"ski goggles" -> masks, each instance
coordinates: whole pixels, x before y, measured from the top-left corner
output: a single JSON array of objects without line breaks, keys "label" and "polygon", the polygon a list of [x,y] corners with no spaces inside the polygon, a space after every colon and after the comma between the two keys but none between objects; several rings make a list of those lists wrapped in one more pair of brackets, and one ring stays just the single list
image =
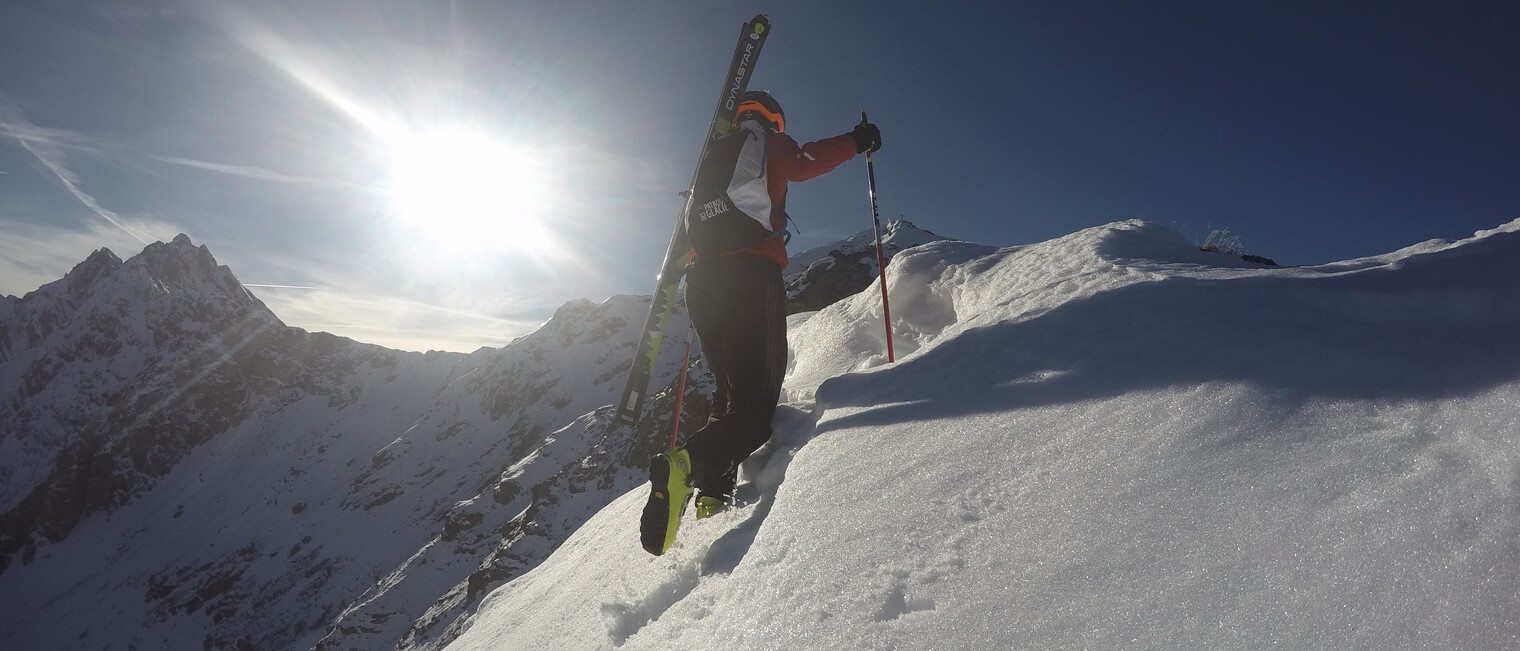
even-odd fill
[{"label": "ski goggles", "polygon": [[777,132],[784,132],[784,115],[770,110],[758,102],[754,101],[744,101],[737,107],[736,116],[741,116],[748,112],[754,112],[775,125]]}]

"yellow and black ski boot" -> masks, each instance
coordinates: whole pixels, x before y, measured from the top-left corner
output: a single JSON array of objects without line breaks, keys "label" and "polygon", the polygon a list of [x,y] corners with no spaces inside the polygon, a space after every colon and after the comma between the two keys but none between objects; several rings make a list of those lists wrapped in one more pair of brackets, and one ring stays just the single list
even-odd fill
[{"label": "yellow and black ski boot", "polygon": [[720,498],[708,495],[701,495],[696,500],[696,517],[698,520],[714,516],[726,507],[727,502]]},{"label": "yellow and black ski boot", "polygon": [[650,471],[651,492],[641,518],[641,541],[644,549],[653,555],[662,555],[671,547],[675,539],[682,514],[694,491],[689,483],[692,470],[690,456],[683,448],[666,453],[657,455],[651,460]]}]

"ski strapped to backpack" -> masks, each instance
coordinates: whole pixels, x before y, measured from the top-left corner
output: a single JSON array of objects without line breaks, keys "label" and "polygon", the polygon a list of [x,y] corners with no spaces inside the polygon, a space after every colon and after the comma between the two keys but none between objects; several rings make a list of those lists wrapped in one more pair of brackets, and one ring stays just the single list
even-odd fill
[{"label": "ski strapped to backpack", "polygon": [[[694,211],[702,211],[705,203],[697,203],[698,180],[702,180],[704,162],[717,159],[709,156],[710,149],[721,140],[729,140],[742,96],[747,89],[756,62],[770,30],[770,19],[762,13],[744,24],[718,99],[686,198],[665,256],[641,338],[633,359],[627,382],[617,407],[616,423],[633,426],[642,415],[650,381],[667,324],[674,307],[681,277],[689,261],[693,243],[686,232]],[[726,201],[733,202],[733,191],[729,189]],[[769,225],[768,220],[759,226]]]}]

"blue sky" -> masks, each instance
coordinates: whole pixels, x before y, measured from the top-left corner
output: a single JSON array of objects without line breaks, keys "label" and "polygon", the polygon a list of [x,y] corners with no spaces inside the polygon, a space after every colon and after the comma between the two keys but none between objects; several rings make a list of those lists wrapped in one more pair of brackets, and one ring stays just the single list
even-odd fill
[{"label": "blue sky", "polygon": [[[1520,217],[1520,6],[1513,2],[1033,3],[781,2],[245,2],[21,0],[8,5],[0,31],[0,294],[20,295],[60,276],[98,247],[125,257],[183,231],[208,248],[289,324],[403,348],[468,350],[523,335],[567,300],[649,293],[740,24],[755,12],[769,13],[775,25],[751,87],[771,90],[787,108],[790,132],[802,142],[846,132],[866,109],[883,131],[884,149],[874,157],[883,219],[905,218],[939,234],[995,245],[1031,244],[1109,221],[1154,220],[1200,243],[1211,229],[1228,229],[1253,253],[1298,266],[1378,254],[1434,238],[1457,239]],[[788,205],[801,230],[791,248],[799,251],[871,226],[863,159],[793,188]],[[491,145],[497,156],[462,170],[411,144],[442,134]],[[470,217],[416,214],[419,201]],[[424,181],[451,196],[401,191]]]}]

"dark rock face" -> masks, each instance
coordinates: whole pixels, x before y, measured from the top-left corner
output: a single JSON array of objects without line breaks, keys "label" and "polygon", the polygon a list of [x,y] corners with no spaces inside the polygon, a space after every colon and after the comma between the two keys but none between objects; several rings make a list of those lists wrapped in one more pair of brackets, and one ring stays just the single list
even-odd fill
[{"label": "dark rock face", "polygon": [[875,248],[873,245],[868,251],[849,256],[837,249],[829,252],[829,258],[816,262],[801,274],[787,279],[787,315],[819,310],[841,299],[866,290],[877,277],[877,268],[875,262]]},{"label": "dark rock face", "polygon": [[[866,230],[842,241],[798,254],[784,276],[787,294],[786,311],[788,315],[819,310],[838,301],[866,290],[879,279],[877,247],[873,230]],[[947,239],[901,220],[888,223],[883,230],[881,243],[882,258],[888,262],[900,251],[933,241]]]},{"label": "dark rock face", "polygon": [[284,328],[262,303],[246,292],[226,268],[217,266],[210,253],[182,236],[170,244],[154,244],[127,264],[105,249],[98,250],[64,277],[16,301],[9,319],[0,324],[0,376],[13,399],[0,403],[0,428],[6,448],[18,448],[26,464],[6,464],[0,526],[0,572],[19,550],[26,561],[40,545],[66,537],[82,517],[122,506],[147,491],[192,449],[249,416],[250,396],[293,368],[267,368],[265,374],[249,373]]}]

